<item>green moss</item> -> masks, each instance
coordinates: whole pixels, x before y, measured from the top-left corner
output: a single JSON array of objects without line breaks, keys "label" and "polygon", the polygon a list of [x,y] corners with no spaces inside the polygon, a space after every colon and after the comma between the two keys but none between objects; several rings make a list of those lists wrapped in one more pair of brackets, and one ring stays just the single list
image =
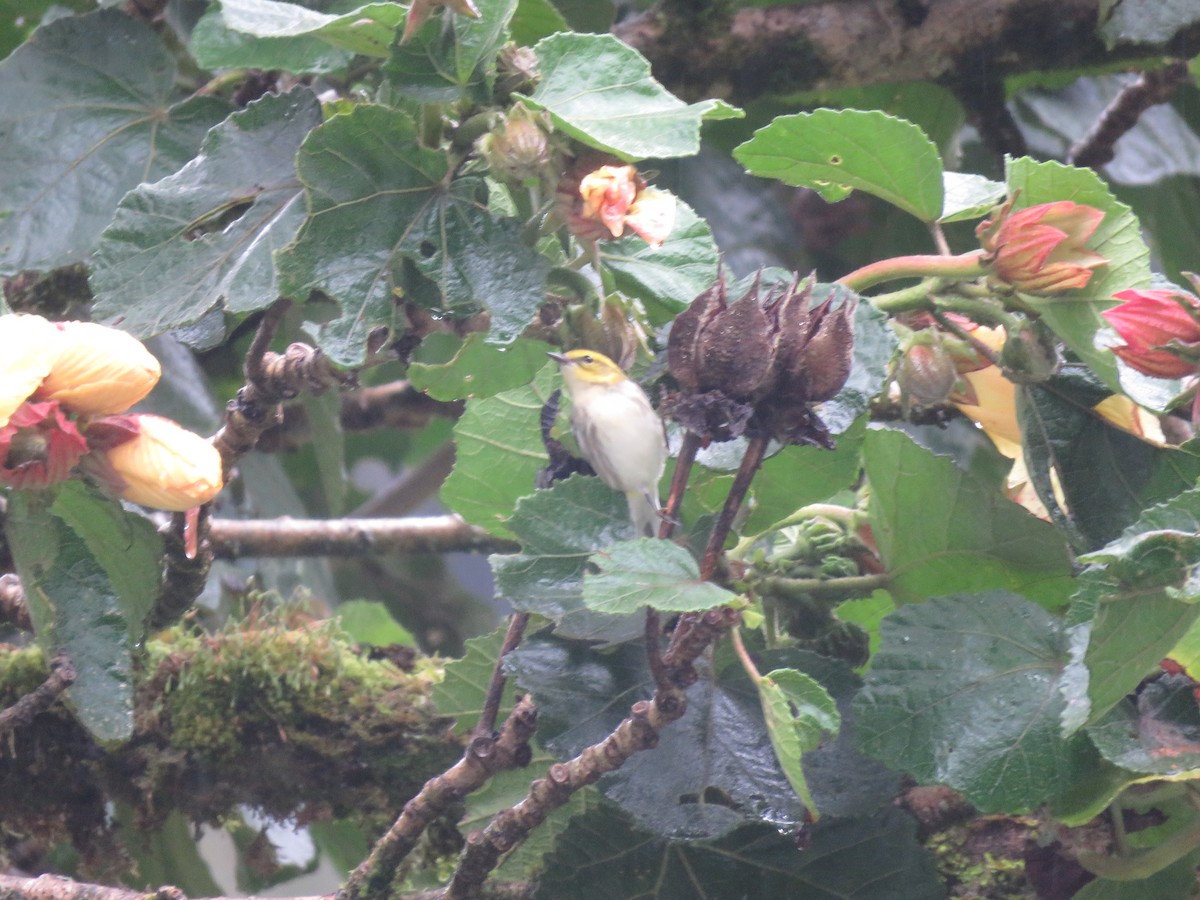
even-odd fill
[{"label": "green moss", "polygon": [[35,645],[25,647],[6,647],[0,653],[0,708],[7,707],[26,694],[38,687],[49,676],[44,656],[40,648]]}]

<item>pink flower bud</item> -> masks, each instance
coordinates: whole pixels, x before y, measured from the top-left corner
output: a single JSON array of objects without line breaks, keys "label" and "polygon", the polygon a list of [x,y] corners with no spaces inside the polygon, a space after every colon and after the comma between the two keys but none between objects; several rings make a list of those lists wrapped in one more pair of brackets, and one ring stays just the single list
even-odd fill
[{"label": "pink flower bud", "polygon": [[1137,371],[1160,378],[1178,378],[1195,373],[1200,367],[1200,300],[1184,291],[1158,289],[1154,290],[1124,290],[1114,296],[1123,303],[1102,313],[1125,343],[1111,348],[1117,356]]},{"label": "pink flower bud", "polygon": [[0,316],[0,426],[6,425],[15,411],[33,394],[54,365],[63,347],[62,336],[53,323],[38,315],[11,314]]},{"label": "pink flower bud", "polygon": [[161,371],[159,363],[140,341],[123,331],[94,323],[73,321],[58,324],[62,337],[62,352],[35,394],[38,400],[58,400],[71,411],[81,415],[104,415],[122,412],[145,397],[158,381]]},{"label": "pink flower bud", "polygon": [[24,403],[10,416],[6,425],[0,428],[0,482],[18,488],[41,487],[65,480],[70,472],[88,450],[88,444],[73,421],[66,416],[57,402]]},{"label": "pink flower bud", "polygon": [[125,416],[136,424],[138,432],[134,437],[108,449],[105,454],[107,467],[117,483],[114,487],[122,498],[142,505],[169,511],[183,511],[212,501],[223,486],[221,457],[211,443],[168,419],[149,415]]},{"label": "pink flower bud", "polygon": [[1101,210],[1067,201],[1061,201],[1033,206],[1014,212],[1010,211],[1011,201],[976,229],[982,246],[989,254],[992,273],[999,280],[1027,293],[1053,294],[1087,286],[1095,268],[1108,262],[1106,258],[1087,249],[1084,245],[1097,229],[1105,216]]}]

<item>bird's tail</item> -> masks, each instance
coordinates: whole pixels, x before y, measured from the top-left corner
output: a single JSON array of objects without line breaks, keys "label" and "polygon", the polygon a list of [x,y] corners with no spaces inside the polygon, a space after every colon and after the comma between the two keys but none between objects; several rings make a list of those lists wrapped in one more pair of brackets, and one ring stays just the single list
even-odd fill
[{"label": "bird's tail", "polygon": [[657,496],[648,491],[628,491],[625,495],[627,500],[630,517],[634,525],[636,536],[657,536],[660,518],[660,507]]}]

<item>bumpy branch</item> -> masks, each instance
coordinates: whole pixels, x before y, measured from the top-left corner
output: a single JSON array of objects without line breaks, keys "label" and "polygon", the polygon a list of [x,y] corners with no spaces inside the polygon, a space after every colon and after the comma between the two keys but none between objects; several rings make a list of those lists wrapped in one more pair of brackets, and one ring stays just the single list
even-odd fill
[{"label": "bumpy branch", "polygon": [[412,849],[427,825],[450,805],[480,787],[493,775],[506,769],[524,767],[530,763],[532,752],[528,742],[536,730],[536,707],[528,696],[519,700],[497,736],[475,737],[458,763],[442,774],[428,781],[419,793],[406,804],[402,813],[385,836],[378,841],[369,856],[354,871],[338,895],[338,900],[358,900],[386,897],[398,865]]},{"label": "bumpy branch", "polygon": [[267,350],[290,304],[286,299],[280,299],[266,311],[248,351],[244,368],[246,383],[229,403],[224,423],[213,439],[227,474],[240,457],[251,450],[265,431],[280,421],[279,404],[305,391],[316,394],[334,386],[348,386],[354,383],[353,375],[337,371],[321,351],[304,344],[294,343],[281,355]]},{"label": "bumpy branch", "polygon": [[1067,162],[1077,166],[1099,167],[1114,159],[1116,141],[1136,125],[1143,112],[1155,105],[1166,102],[1179,86],[1190,77],[1187,62],[1175,61],[1161,69],[1144,72],[1118,94],[1091,130],[1070,150]]},{"label": "bumpy branch", "polygon": [[[838,0],[834,2],[743,8],[721,17],[699,4],[662,4],[615,27],[615,34],[650,58],[656,77],[674,92],[690,100],[718,96],[742,104],[768,93],[789,93],[882,83],[936,81],[951,84],[1033,70],[1060,70],[1123,59],[1137,59],[1165,48],[1123,42],[1110,52],[1095,31],[1101,0],[1061,0],[1055,3],[1030,3],[1025,0],[927,0],[921,3],[899,3],[892,0]],[[1200,48],[1200,27],[1193,26],[1175,35],[1168,43],[1169,52],[1181,58],[1192,58]]]}]

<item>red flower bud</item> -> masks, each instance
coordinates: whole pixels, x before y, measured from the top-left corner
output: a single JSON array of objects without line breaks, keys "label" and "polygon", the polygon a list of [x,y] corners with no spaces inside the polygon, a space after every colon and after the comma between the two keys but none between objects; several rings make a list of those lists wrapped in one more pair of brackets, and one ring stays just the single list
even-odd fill
[{"label": "red flower bud", "polygon": [[1087,286],[1093,269],[1108,262],[1106,258],[1087,249],[1084,245],[1097,229],[1105,215],[1098,209],[1065,201],[1036,205],[1012,213],[1010,201],[976,228],[982,246],[990,255],[991,269],[996,278],[1024,292],[1038,294],[1053,294]]},{"label": "red flower bud", "polygon": [[1111,348],[1117,356],[1137,371],[1160,378],[1178,378],[1195,373],[1200,366],[1200,300],[1182,290],[1128,290],[1117,293],[1114,297],[1125,302],[1102,313],[1125,343]]},{"label": "red flower bud", "polygon": [[0,482],[17,488],[40,487],[65,480],[70,472],[88,450],[87,442],[74,423],[65,414],[57,402],[27,403],[18,408],[0,430]]}]

